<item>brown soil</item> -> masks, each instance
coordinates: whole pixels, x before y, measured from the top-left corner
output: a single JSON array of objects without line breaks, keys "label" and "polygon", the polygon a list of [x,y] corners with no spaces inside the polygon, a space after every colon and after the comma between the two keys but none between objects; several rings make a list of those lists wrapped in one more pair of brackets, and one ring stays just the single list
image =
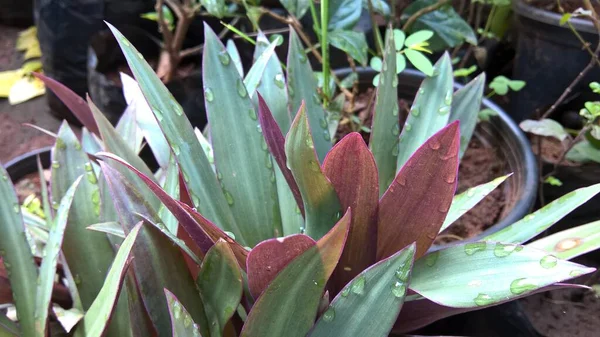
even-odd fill
[{"label": "brown soil", "polygon": [[[27,175],[15,183],[15,188],[19,202],[22,203],[29,195],[34,194],[41,200],[41,189],[39,173],[35,172]],[[50,170],[44,170],[45,178],[47,182],[50,180]]]},{"label": "brown soil", "polygon": [[[553,0],[525,0],[526,4],[550,11],[558,13],[571,13],[579,8],[584,8],[583,0],[561,0],[560,2],[562,10],[558,7],[557,2]],[[592,5],[597,13],[600,13],[600,4],[596,1],[592,1]]]},{"label": "brown soil", "polygon": [[[597,318],[600,311],[600,299],[595,291],[580,289],[562,289],[533,295],[520,300],[524,310],[532,324],[541,334],[547,337],[588,337],[597,336],[600,329],[600,319]],[[600,264],[597,260],[584,257],[584,260],[578,262],[588,266],[593,266],[598,267]],[[573,283],[584,284],[590,280],[590,276],[588,275],[575,279]],[[592,281],[590,284],[597,283]]]},{"label": "brown soil", "polygon": [[[567,146],[557,139],[552,137],[544,137],[542,143],[542,147],[541,151],[543,160],[548,163],[556,163],[561,157]],[[539,137],[531,137],[534,139],[531,140],[533,153],[538,155],[538,145]],[[561,162],[561,166],[580,166],[580,163],[570,161],[565,159]]]},{"label": "brown soil", "polygon": [[[506,163],[495,149],[485,145],[474,136],[459,166],[459,175],[457,193],[461,193],[469,188],[488,182],[506,173]],[[438,237],[440,243],[473,237],[495,224],[503,212],[505,203],[505,196],[500,188],[493,191],[476,206],[458,220]],[[368,89],[367,91],[358,95],[353,110],[356,115],[364,126],[370,127],[372,122],[370,112],[374,103],[373,89]],[[368,144],[370,134],[360,130],[353,130],[350,122],[340,124],[335,138],[340,139],[347,134],[353,131],[359,131]],[[401,125],[404,124],[411,103],[403,99],[398,100],[399,108],[399,117]]]}]

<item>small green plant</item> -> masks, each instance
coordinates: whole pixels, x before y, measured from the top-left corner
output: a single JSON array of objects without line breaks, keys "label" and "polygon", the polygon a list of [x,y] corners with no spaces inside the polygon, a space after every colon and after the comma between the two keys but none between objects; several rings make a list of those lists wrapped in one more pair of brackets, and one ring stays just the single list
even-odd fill
[{"label": "small green plant", "polygon": [[[446,53],[434,67],[438,74],[423,81],[402,131],[392,102],[397,102],[396,48],[392,35],[388,33],[369,146],[354,132],[333,145],[313,74],[297,36],[291,32],[285,77],[272,44],[259,37],[257,61],[243,77],[228,51],[210,28],[206,27],[203,67],[204,94],[210,125],[206,135],[193,130],[183,111],[145,60],[122,34],[110,25],[138,83],[134,87],[148,103],[126,113],[114,128],[90,101],[88,106],[69,89],[50,79],[37,75],[70,106],[85,126],[80,141],[66,123],[61,126],[53,149],[50,199],[41,200],[48,222],[40,226],[47,234],[40,267],[35,264],[32,251],[23,234],[31,229],[23,223],[23,212],[4,169],[0,169],[0,250],[12,292],[19,323],[1,317],[0,332],[20,336],[44,336],[67,329],[48,324],[56,276],[69,290],[74,308],[84,314],[71,333],[77,336],[242,336],[246,337],[313,336],[387,336],[391,331],[406,332],[453,314],[495,305],[552,287],[566,287],[561,282],[595,270],[567,260],[599,247],[599,237],[586,235],[596,225],[583,227],[562,235],[562,241],[581,236],[581,244],[558,245],[545,241],[524,244],[600,191],[600,185],[579,189],[478,242],[456,242],[445,248],[432,246],[437,235],[509,177],[505,176],[456,195],[457,171],[466,133],[470,138],[483,90],[483,77],[454,93],[451,60]],[[162,169],[153,173],[137,155],[145,137]]]}]

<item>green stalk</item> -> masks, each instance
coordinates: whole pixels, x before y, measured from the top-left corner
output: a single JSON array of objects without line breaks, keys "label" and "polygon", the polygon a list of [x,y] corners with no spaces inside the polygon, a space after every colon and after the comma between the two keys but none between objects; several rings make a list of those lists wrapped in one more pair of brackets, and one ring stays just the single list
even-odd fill
[{"label": "green stalk", "polygon": [[323,93],[325,97],[324,101],[326,106],[328,105],[328,101],[330,96],[329,87],[330,70],[329,57],[329,51],[328,32],[329,4],[329,0],[321,0],[320,6],[321,12],[321,45],[323,64],[322,68],[323,76]]},{"label": "green stalk", "polygon": [[320,38],[321,40],[321,34],[320,32],[321,30],[318,18],[317,19],[316,9],[314,4],[314,0],[311,0],[310,3],[310,10],[312,19],[314,24],[312,25],[314,26],[313,29],[314,29],[318,39],[319,39],[319,43],[321,43]]},{"label": "green stalk", "polygon": [[[368,0],[367,2],[369,14],[371,19],[372,28],[376,46],[376,48],[378,56],[383,56],[384,43],[376,22],[375,18],[375,14],[371,1],[373,0]],[[392,26],[393,24],[393,18],[392,20]]]}]

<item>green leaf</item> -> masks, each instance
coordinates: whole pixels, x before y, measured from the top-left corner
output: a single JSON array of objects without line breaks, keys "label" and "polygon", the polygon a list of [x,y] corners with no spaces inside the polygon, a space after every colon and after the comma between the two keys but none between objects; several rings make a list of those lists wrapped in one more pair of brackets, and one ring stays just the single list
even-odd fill
[{"label": "green leaf", "polygon": [[526,83],[525,81],[515,80],[510,80],[508,83],[509,88],[514,91],[520,91],[524,86],[525,88]]},{"label": "green leaf", "polygon": [[297,183],[301,193],[305,211],[306,233],[316,240],[320,238],[329,231],[341,216],[341,206],[335,190],[330,181],[324,176],[317,158],[305,108],[301,106],[288,134],[285,143],[285,151],[287,158],[287,163]]},{"label": "green leaf", "polygon": [[34,314],[36,306],[36,280],[38,275],[30,247],[25,235],[25,229],[19,203],[9,176],[3,166],[0,164],[0,220],[0,253],[9,279],[17,313],[20,323],[22,336],[35,336]]},{"label": "green leaf", "polygon": [[240,55],[235,43],[232,39],[228,39],[226,44],[226,48],[233,63],[238,71],[240,77],[244,77],[244,72],[242,64]]},{"label": "green leaf", "polygon": [[35,322],[36,336],[43,337],[47,336],[48,315],[51,302],[51,297],[54,285],[58,260],[60,253],[70,208],[78,186],[83,177],[79,177],[75,181],[69,188],[61,200],[55,217],[50,228],[48,240],[44,249],[44,256],[39,271],[39,281],[36,293]]},{"label": "green leaf", "polygon": [[114,254],[113,248],[105,235],[88,230],[87,227],[100,222],[100,214],[101,204],[99,187],[97,183],[97,178],[87,154],[83,150],[76,136],[65,121],[59,129],[55,147],[52,152],[52,165],[51,184],[53,200],[58,201],[64,198],[68,190],[78,177],[83,176],[69,212],[69,222],[64,235],[64,244],[62,249],[71,272],[75,279],[85,278],[86,282],[80,282],[77,287],[81,300],[83,311],[87,310],[95,299],[103,284],[107,273],[113,260]]},{"label": "green leaf", "polygon": [[589,273],[596,269],[561,260],[545,252],[518,245],[489,242],[473,242],[455,246],[430,253],[417,261],[414,266],[410,288],[419,294],[441,305],[459,308],[467,308],[487,305],[503,301],[581,275]]},{"label": "green leaf", "polygon": [[310,0],[280,0],[280,2],[289,13],[298,19],[301,19],[305,14],[306,13],[310,6]]},{"label": "green leaf", "polygon": [[[477,45],[477,38],[474,31],[466,21],[453,9],[452,5],[445,5],[438,9],[420,16],[410,28],[410,32],[426,29],[431,30],[436,33],[430,41],[434,50],[440,50],[449,47],[454,47],[466,42],[473,45]],[[403,11],[403,16],[409,16],[426,7],[433,5],[439,1],[436,0],[419,0],[414,2]]]},{"label": "green leaf", "polygon": [[5,337],[17,337],[20,335],[19,332],[20,330],[17,324],[9,319],[3,314],[0,314],[0,336]]},{"label": "green leaf", "polygon": [[208,252],[205,257],[196,282],[198,286],[205,308],[210,328],[211,336],[221,336],[226,324],[235,312],[241,300],[243,287],[242,284],[242,275],[233,252],[227,243],[223,240],[219,240],[215,244]]},{"label": "green leaf", "polygon": [[460,120],[460,128],[461,140],[460,157],[462,158],[468,147],[477,124],[478,114],[480,110],[485,84],[485,73],[482,73],[465,86],[454,93],[453,96],[449,121],[450,122],[457,120]]},{"label": "green leaf", "polygon": [[98,295],[86,313],[82,321],[76,329],[84,333],[85,337],[99,337],[103,335],[112,312],[115,307],[121,286],[123,280],[126,274],[127,268],[131,260],[129,256],[142,224],[138,223],[130,232],[126,238],[122,243],[109,270],[104,283]]},{"label": "green leaf", "polygon": [[331,140],[331,136],[328,130],[328,124],[325,113],[321,104],[321,100],[317,92],[317,82],[302,46],[296,34],[293,30],[290,33],[290,40],[287,65],[288,93],[290,97],[290,107],[293,114],[299,110],[303,100],[311,129],[314,135],[314,145],[319,161],[322,162],[332,145]]},{"label": "green leaf", "polygon": [[489,84],[489,88],[494,90],[498,95],[503,95],[508,94],[509,88],[514,91],[519,91],[527,84],[523,81],[515,80],[511,80],[504,76],[498,76],[493,79],[493,81]]},{"label": "green leaf", "polygon": [[[163,189],[174,199],[179,199],[180,188],[179,183],[179,167],[173,156],[169,159],[169,164],[166,170],[165,179],[164,183],[162,185]],[[178,228],[178,223],[175,217],[162,202],[159,207],[158,214],[164,225],[170,232],[176,235]]]},{"label": "green leaf", "polygon": [[367,50],[368,48],[365,33],[348,30],[336,30],[329,33],[329,42],[335,47],[345,52],[362,65],[366,66],[368,58],[367,57]]},{"label": "green leaf", "polygon": [[[400,132],[399,125],[399,112],[397,92],[398,79],[396,75],[396,60],[392,34],[388,33],[384,58],[385,66],[379,65],[379,69],[387,69],[381,72],[377,89],[369,146],[377,165],[379,177],[379,193],[382,195],[396,175],[396,166],[398,151],[398,136]],[[371,61],[373,67],[374,57]]]},{"label": "green leaf", "polygon": [[269,61],[271,60],[271,56],[274,54],[274,50],[277,45],[277,42],[271,42],[256,59],[248,73],[244,79],[243,82],[246,88],[249,98],[255,97],[255,92],[263,77],[264,73]]},{"label": "green leaf", "polygon": [[362,12],[362,0],[329,0],[329,12],[328,29],[329,31],[342,30],[350,30],[354,28],[359,19]]},{"label": "green leaf", "polygon": [[485,237],[484,240],[505,242],[510,243],[522,243],[536,236],[550,227],[572,211],[589,200],[600,192],[600,184],[596,184],[588,187],[578,189],[567,194],[555,200],[549,204],[498,232],[492,234]]},{"label": "green leaf", "polygon": [[[411,34],[404,40],[404,44],[406,48],[411,48],[415,45],[419,44],[430,39],[434,34],[432,31],[428,30],[421,30],[415,32]],[[398,48],[398,42],[396,42],[396,48]]]},{"label": "green leaf", "polygon": [[495,110],[488,108],[484,109],[482,109],[478,114],[478,119],[482,121],[489,121],[492,116],[497,116],[498,114]]},{"label": "green leaf", "polygon": [[434,72],[433,66],[429,60],[425,55],[418,51],[410,49],[405,49],[405,55],[414,67],[428,76],[433,76]]},{"label": "green leaf", "polygon": [[133,153],[138,154],[141,149],[143,137],[143,135],[136,122],[136,112],[133,107],[128,106],[123,113],[117,123],[115,129],[117,134],[121,135],[123,139]]},{"label": "green leaf", "polygon": [[406,67],[406,58],[403,54],[397,53],[396,54],[396,74],[400,74]]},{"label": "green leaf", "polygon": [[347,89],[348,89],[353,87],[354,83],[358,81],[358,74],[355,72],[353,72],[351,73],[343,79],[342,78],[340,86]]},{"label": "green leaf", "polygon": [[512,174],[509,174],[495,179],[490,182],[473,187],[454,197],[451,205],[440,231],[441,232],[447,228],[453,223],[470,210],[494,190]]},{"label": "green leaf", "polygon": [[372,69],[378,72],[380,72],[382,71],[382,66],[383,62],[381,58],[377,56],[373,57],[372,57],[369,64]]},{"label": "green leaf", "polygon": [[387,2],[385,0],[362,0],[362,8],[365,10],[369,10],[369,7],[367,1],[369,1],[371,4],[374,12],[382,15],[386,18],[387,18],[391,15],[391,11],[389,6]]},{"label": "green leaf", "polygon": [[96,153],[102,151],[103,145],[100,139],[95,135],[89,132],[87,128],[83,127],[82,130],[81,143],[83,150],[87,153]]},{"label": "green leaf", "polygon": [[595,148],[589,141],[585,140],[574,145],[572,149],[566,154],[566,159],[578,162],[587,162],[592,161],[600,164],[600,149]]},{"label": "green leaf", "polygon": [[[195,285],[179,249],[157,229],[153,226],[145,226],[141,232],[133,249],[134,262],[133,267],[137,280],[144,280],[137,285],[143,301],[153,325],[160,335],[169,335],[171,330],[165,297],[155,296],[165,288],[172,289],[191,311],[193,319],[201,325],[203,334],[207,335],[208,327],[203,306]],[[119,216],[119,222],[127,234],[140,219],[140,214],[154,223],[160,222],[155,209],[145,201],[146,195],[143,195],[137,190],[115,169],[104,162],[100,162],[103,174],[107,181],[116,211]]]},{"label": "green leaf", "polygon": [[50,206],[50,200],[48,190],[48,181],[47,181],[44,173],[44,169],[41,162],[39,154],[38,156],[37,154],[36,159],[37,168],[40,181],[41,196],[42,200],[43,213],[46,219],[45,223],[46,227],[50,227],[50,222],[53,214],[52,210]]},{"label": "green leaf", "polygon": [[110,221],[111,222],[106,222],[98,223],[88,226],[87,229],[117,236],[122,238],[126,237],[125,233],[121,226],[118,222]]},{"label": "green leaf", "polygon": [[469,76],[477,70],[477,66],[475,65],[473,65],[468,68],[463,68],[454,70],[453,74],[455,78],[458,77],[467,77]]},{"label": "green leaf", "polygon": [[572,15],[572,13],[564,13],[559,21],[559,25],[562,26],[566,24],[568,22]]},{"label": "green leaf", "polygon": [[522,121],[519,125],[522,130],[536,135],[541,136],[553,137],[561,141],[569,137],[568,133],[561,124],[551,119],[542,119],[540,120],[526,120]]},{"label": "green leaf", "polygon": [[220,19],[222,19],[227,13],[228,12],[227,7],[225,0],[200,0],[200,2],[207,12],[216,17]]},{"label": "green leaf", "polygon": [[[144,60],[139,57],[139,53],[121,33],[112,26],[108,24],[116,38],[140,87],[150,106],[179,164],[191,198],[194,205],[204,216],[225,230],[238,233],[232,229],[237,227],[229,206],[201,146],[197,140],[190,122],[185,116],[181,107],[169,92],[150,66]],[[205,92],[205,100],[212,94]]]},{"label": "green leaf", "polygon": [[342,252],[351,217],[348,211],[337,225],[314,246],[308,249],[285,267],[275,278],[256,301],[245,322],[240,337],[278,337],[282,336],[297,337],[304,337],[312,326],[327,282]]},{"label": "green leaf", "polygon": [[[218,175],[227,202],[236,220],[240,227],[232,231],[241,244],[252,247],[261,241],[282,232],[278,205],[276,195],[276,184],[270,179],[274,175],[272,159],[269,153],[258,123],[258,116],[245,85],[236,70],[232,67],[226,50],[209,27],[205,25],[205,43],[203,55],[203,84],[206,91],[211,90],[213,99],[207,99],[206,107],[211,128],[212,143]],[[276,44],[273,43],[260,58],[263,70]],[[262,71],[258,71],[257,82],[262,76]],[[253,70],[249,71],[247,78],[252,76]]]},{"label": "green leaf", "polygon": [[308,336],[313,337],[336,336],[357,337],[362,336],[383,337],[388,336],[402,307],[407,289],[415,251],[415,246],[411,245],[365,270],[345,286],[321,316]]},{"label": "green leaf", "polygon": [[[436,64],[436,68],[437,76],[426,78],[422,83],[416,96],[405,124],[399,139],[400,144],[399,146],[400,150],[397,159],[396,169],[398,172],[414,152],[428,139],[439,130],[446,126],[449,120],[450,113],[453,95],[453,82],[451,61],[448,53],[445,53]],[[407,50],[407,57],[412,61]]]},{"label": "green leaf", "polygon": [[175,295],[168,290],[164,289],[171,319],[172,333],[172,337],[192,337],[201,336],[199,326],[195,323],[187,310],[175,296]]},{"label": "green leaf", "polygon": [[563,184],[561,180],[553,176],[548,176],[544,181],[544,183],[547,183],[553,186],[562,186],[562,184]]},{"label": "green leaf", "polygon": [[560,259],[568,260],[595,250],[600,249],[600,221],[596,221],[587,224],[571,228],[545,237],[528,244],[527,247],[539,249],[552,254]]},{"label": "green leaf", "polygon": [[402,30],[398,29],[394,29],[393,32],[393,38],[396,52],[397,51],[399,51],[403,49],[404,45],[404,41],[406,40],[406,36],[404,32]]}]

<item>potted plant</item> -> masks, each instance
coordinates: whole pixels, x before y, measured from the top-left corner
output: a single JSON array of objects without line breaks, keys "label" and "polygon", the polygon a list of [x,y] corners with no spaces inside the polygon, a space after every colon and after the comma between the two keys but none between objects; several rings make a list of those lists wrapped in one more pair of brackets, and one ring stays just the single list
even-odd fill
[{"label": "potted plant", "polygon": [[[79,141],[66,123],[60,128],[52,155],[52,201],[44,202],[48,222],[41,227],[48,233],[40,268],[34,265],[31,250],[23,234],[26,229],[8,177],[0,178],[1,253],[13,293],[19,324],[3,318],[0,328],[16,335],[44,335],[48,330],[52,291],[58,266],[62,266],[74,303],[73,309],[51,306],[55,312],[66,309],[79,320],[78,324],[52,328],[52,332],[67,330],[88,336],[165,335],[241,336],[324,335],[386,336],[393,328],[398,332],[409,331],[449,315],[482,308],[559,285],[563,281],[594,270],[566,260],[582,251],[567,250],[562,259],[522,244],[600,191],[600,186],[585,187],[489,236],[478,242],[459,242],[443,248],[430,248],[444,222],[462,212],[497,183],[481,187],[454,199],[460,150],[460,125],[456,121],[425,138],[398,172],[392,170],[390,183],[379,178],[384,172],[376,146],[390,146],[389,137],[371,140],[369,149],[359,134],[349,134],[332,147],[323,142],[325,113],[315,101],[316,85],[302,49],[296,52],[297,37],[292,34],[287,71],[303,80],[290,79],[281,86],[282,76],[270,76],[266,69],[280,69],[280,62],[271,62],[276,42],[270,43],[244,81],[215,34],[207,27],[203,60],[203,72],[210,138],[195,132],[179,106],[158,77],[121,33],[112,27],[153,115],[155,124],[142,126],[145,132],[159,131],[146,138],[154,151],[170,155],[159,172],[153,173],[136,154],[141,142],[133,133],[119,133],[93,104],[80,104],[75,93],[43,77],[49,88],[69,103],[90,132]],[[269,95],[257,83],[268,84],[270,90],[294,90],[293,99],[302,98],[293,120],[286,107],[281,110],[273,99],[285,99],[286,95]],[[392,108],[381,110],[372,129],[388,130],[397,118]],[[396,77],[394,66],[382,74],[379,90]],[[448,90],[429,96],[445,102]],[[587,242],[585,251],[596,248],[599,242]],[[395,102],[397,94],[378,96]],[[396,52],[390,45],[387,55]],[[418,142],[411,137],[403,142]]]}]

